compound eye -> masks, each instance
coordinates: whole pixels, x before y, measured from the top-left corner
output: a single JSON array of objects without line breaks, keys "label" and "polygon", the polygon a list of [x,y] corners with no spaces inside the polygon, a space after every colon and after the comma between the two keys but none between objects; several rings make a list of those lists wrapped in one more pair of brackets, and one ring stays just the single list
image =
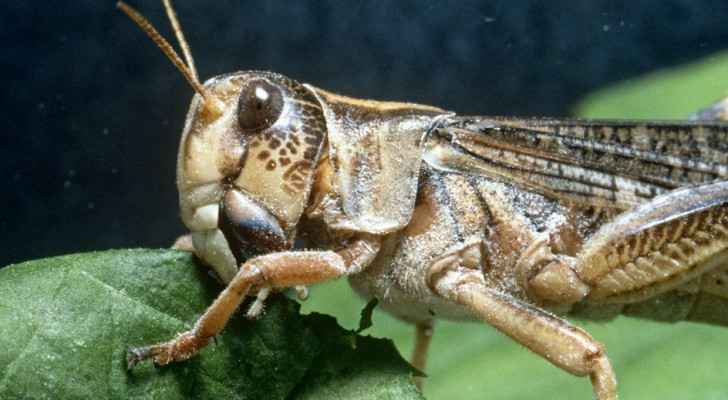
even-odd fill
[{"label": "compound eye", "polygon": [[283,95],[281,89],[265,80],[259,79],[248,82],[242,90],[240,94],[238,105],[238,121],[240,128],[244,131],[257,131],[265,129],[273,125],[279,117],[283,108]]}]

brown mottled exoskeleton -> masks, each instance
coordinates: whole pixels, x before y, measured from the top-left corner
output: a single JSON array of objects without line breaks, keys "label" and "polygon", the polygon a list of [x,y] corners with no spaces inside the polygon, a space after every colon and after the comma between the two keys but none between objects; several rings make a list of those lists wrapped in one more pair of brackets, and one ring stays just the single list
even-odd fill
[{"label": "brown mottled exoskeleton", "polygon": [[[257,316],[269,291],[307,285],[347,276],[355,290],[365,298],[377,298],[385,310],[416,325],[417,339],[413,364],[422,369],[434,318],[480,319],[562,369],[578,376],[590,376],[597,399],[616,399],[616,378],[601,343],[558,315],[606,318],[620,313],[662,320],[691,320],[728,325],[728,153],[728,127],[728,100],[698,115],[699,121],[679,123],[490,118],[461,116],[433,107],[413,104],[359,100],[334,94],[271,72],[249,71],[217,76],[201,85],[169,1],[164,2],[187,60],[186,64],[140,15],[123,3],[118,4],[155,40],[196,89],[179,147],[177,174],[182,219],[191,232],[191,247],[228,285],[192,329],[165,343],[129,350],[129,366],[149,358],[159,365],[191,358],[219,332],[246,296],[258,296],[247,315]],[[294,250],[295,239],[303,239],[310,250]]]}]

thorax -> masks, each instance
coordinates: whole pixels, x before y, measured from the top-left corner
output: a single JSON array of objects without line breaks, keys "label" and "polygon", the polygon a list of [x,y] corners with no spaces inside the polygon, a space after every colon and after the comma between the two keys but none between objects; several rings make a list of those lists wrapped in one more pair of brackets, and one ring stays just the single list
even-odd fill
[{"label": "thorax", "polygon": [[[518,282],[515,268],[518,259],[529,244],[541,236],[551,237],[555,251],[573,255],[578,250],[586,237],[605,221],[605,214],[596,210],[579,209],[492,179],[455,173],[440,172],[424,164],[420,176],[414,213],[404,229],[384,235],[382,250],[373,263],[363,272],[350,278],[351,286],[365,298],[377,297],[383,308],[405,320],[420,321],[439,317],[460,319],[468,317],[466,310],[441,300],[428,286],[428,275],[435,264],[449,255],[466,250],[469,255],[464,267],[479,270],[486,285],[518,298],[528,301],[525,291]],[[322,213],[317,211],[335,194],[325,178],[330,172],[325,167],[320,169],[310,211],[302,232],[314,245],[332,247],[349,234],[330,230],[322,220]]]}]

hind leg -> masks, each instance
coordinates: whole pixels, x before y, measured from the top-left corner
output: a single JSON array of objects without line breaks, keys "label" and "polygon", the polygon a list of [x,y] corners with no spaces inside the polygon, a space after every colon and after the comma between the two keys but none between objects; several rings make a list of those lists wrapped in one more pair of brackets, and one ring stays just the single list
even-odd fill
[{"label": "hind leg", "polygon": [[690,311],[685,319],[695,321],[708,323],[718,325],[728,326],[728,263],[704,275],[700,282],[700,289]]},{"label": "hind leg", "polygon": [[701,322],[716,325],[728,326],[728,263],[724,266],[719,267],[688,283],[673,290],[641,302],[630,304],[624,307],[622,313],[630,316],[667,322],[677,322],[683,320]]}]

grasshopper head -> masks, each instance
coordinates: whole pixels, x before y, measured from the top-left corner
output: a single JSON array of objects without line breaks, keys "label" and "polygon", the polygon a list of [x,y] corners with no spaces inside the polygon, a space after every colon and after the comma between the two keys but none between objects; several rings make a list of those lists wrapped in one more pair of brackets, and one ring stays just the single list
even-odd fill
[{"label": "grasshopper head", "polygon": [[200,94],[193,97],[178,152],[177,179],[182,217],[185,224],[193,233],[221,229],[236,260],[267,252],[288,249],[292,246],[296,225],[305,208],[311,188],[314,172],[326,133],[326,126],[322,109],[313,94],[301,84],[277,74],[266,72],[240,72],[211,78],[204,85],[206,93],[217,102],[219,110],[211,113]]},{"label": "grasshopper head", "polygon": [[238,266],[244,259],[259,254],[292,248],[297,223],[306,205],[326,131],[324,115],[317,99],[304,85],[274,73],[251,71],[222,75],[200,83],[190,50],[170,2],[164,0],[164,6],[184,55],[184,61],[145,17],[121,0],[117,6],[133,20],[158,46],[182,74],[196,92],[191,103],[178,152],[177,183],[183,222],[191,230],[196,253],[215,268],[223,280],[231,280]]}]

